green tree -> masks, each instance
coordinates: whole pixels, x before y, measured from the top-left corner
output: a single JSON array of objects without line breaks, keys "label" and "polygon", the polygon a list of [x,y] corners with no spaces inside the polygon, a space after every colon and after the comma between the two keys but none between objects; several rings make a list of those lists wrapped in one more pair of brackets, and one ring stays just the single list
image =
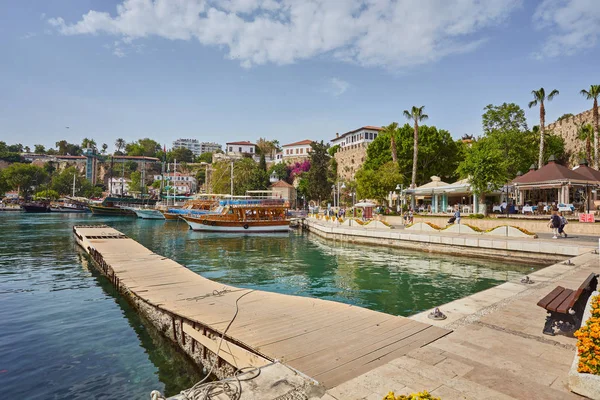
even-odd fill
[{"label": "green tree", "polygon": [[70,155],[74,156],[77,155],[81,155],[82,153],[81,147],[75,144],[68,143],[65,139],[55,143],[55,145],[57,148],[57,154],[60,155]]},{"label": "green tree", "polygon": [[178,163],[185,162],[194,162],[194,155],[192,151],[184,147],[180,147],[170,150],[167,154],[167,162],[174,162],[176,159]]},{"label": "green tree", "polygon": [[508,161],[504,157],[503,150],[497,147],[497,143],[487,138],[482,138],[473,144],[466,152],[466,159],[459,164],[458,172],[462,178],[468,178],[474,193],[484,198],[487,193],[497,190],[505,184],[509,178],[507,171],[504,167]]},{"label": "green tree", "polygon": [[92,139],[84,138],[82,142],[81,147],[82,149],[89,148],[93,149],[95,152],[97,149],[97,143]]},{"label": "green tree", "polygon": [[3,171],[4,178],[10,189],[16,189],[26,198],[32,193],[36,191],[39,186],[44,184],[48,179],[48,173],[42,168],[31,164],[15,163],[9,166],[5,169]]},{"label": "green tree", "polygon": [[45,189],[35,193],[33,197],[34,197],[35,200],[56,200],[60,197],[59,193],[53,190],[49,189]]},{"label": "green tree", "polygon": [[589,100],[593,100],[593,112],[594,134],[594,168],[599,169],[598,147],[599,143],[598,144],[599,120],[598,99],[600,96],[600,85],[591,85],[589,90],[582,89],[579,93],[585,97]]},{"label": "green tree", "polygon": [[91,184],[75,167],[68,167],[52,177],[52,181],[49,187],[61,195],[71,195],[73,191],[73,181],[75,176],[75,196],[83,196],[88,193],[89,193]]},{"label": "green tree", "polygon": [[403,114],[408,120],[412,120],[414,125],[414,132],[413,155],[413,163],[411,184],[410,188],[415,188],[416,184],[418,155],[419,123],[420,122],[428,119],[428,115],[423,113],[424,106],[419,107],[413,106],[409,113],[409,110],[404,110]]},{"label": "green tree", "polygon": [[136,156],[157,157],[157,153],[161,152],[161,148],[159,143],[149,138],[145,138],[143,139],[139,139],[138,141],[126,144],[125,149],[128,155],[132,156]]},{"label": "green tree", "polygon": [[108,146],[106,143],[103,143],[101,149],[101,153],[104,154],[107,152]]},{"label": "green tree", "polygon": [[0,197],[4,195],[10,188],[10,187],[5,177],[4,171],[0,170]]},{"label": "green tree", "polygon": [[125,149],[126,144],[127,144],[125,140],[121,138],[119,138],[115,141],[115,145],[116,151],[117,152],[121,153],[123,149]]},{"label": "green tree", "polygon": [[38,144],[34,145],[34,153],[37,154],[45,154],[46,152],[45,146],[41,144]]},{"label": "green tree", "polygon": [[397,152],[396,137],[396,133],[398,129],[398,122],[394,122],[389,125],[385,127],[383,131],[380,131],[384,134],[390,135],[389,136],[391,153],[392,161],[395,163],[399,162],[398,161]]},{"label": "green tree", "polygon": [[398,183],[403,181],[404,177],[400,172],[400,169],[397,162],[390,161],[387,163],[382,165],[376,170],[371,170],[363,168],[359,169],[356,174],[357,188],[358,198],[364,198],[375,199],[383,202],[387,197],[389,192],[393,191]]},{"label": "green tree", "polygon": [[331,157],[335,157],[334,156],[340,148],[341,146],[338,144],[336,144],[328,149],[328,153]]},{"label": "green tree", "polygon": [[330,162],[331,158],[328,153],[328,146],[321,141],[311,143],[312,150],[310,156],[311,167],[305,174],[308,181],[308,194],[309,198],[321,201],[330,197],[331,193],[331,187],[335,178],[330,171]]},{"label": "green tree", "polygon": [[484,109],[482,120],[484,136],[494,131],[509,132],[507,131],[523,132],[527,130],[527,125],[524,111],[521,107],[514,103],[504,103],[498,107],[491,104],[487,105]]},{"label": "green tree", "polygon": [[539,155],[538,164],[540,168],[543,166],[544,158],[544,150],[545,128],[545,101],[550,101],[559,94],[559,91],[555,89],[553,90],[546,96],[545,89],[541,88],[538,90],[534,90],[531,92],[534,98],[528,105],[530,109],[531,108],[539,104],[540,114],[540,136]]},{"label": "green tree", "polygon": [[[233,195],[244,195],[249,190],[257,190],[266,189],[260,185],[260,175],[257,163],[251,158],[244,157],[234,162],[234,170]],[[215,193],[221,193],[226,194],[230,193],[231,183],[231,161],[220,161],[213,164],[213,171],[211,175],[211,191]]]},{"label": "green tree", "polygon": [[591,124],[583,124],[578,126],[577,135],[578,133],[578,139],[585,142],[585,156],[588,162],[592,161],[591,154],[591,142],[594,134],[594,130]]},{"label": "green tree", "polygon": [[143,184],[142,179],[141,172],[137,171],[135,171],[130,174],[130,177],[131,181],[129,185],[130,189],[130,192],[135,193],[139,193],[144,191],[142,184]]},{"label": "green tree", "polygon": [[22,144],[18,143],[19,144],[9,145],[8,148],[8,152],[15,153],[22,153],[24,150],[24,148]]},{"label": "green tree", "polygon": [[196,157],[196,162],[203,162],[211,164],[213,160],[213,153],[211,152],[208,152],[200,154],[200,156]]},{"label": "green tree", "polygon": [[29,146],[25,146],[24,149],[24,150],[26,153],[30,153],[30,148]]},{"label": "green tree", "polygon": [[279,180],[281,180],[285,181],[289,183],[290,171],[285,163],[278,163],[277,164],[273,164],[268,171],[269,176],[275,173],[275,174]]}]

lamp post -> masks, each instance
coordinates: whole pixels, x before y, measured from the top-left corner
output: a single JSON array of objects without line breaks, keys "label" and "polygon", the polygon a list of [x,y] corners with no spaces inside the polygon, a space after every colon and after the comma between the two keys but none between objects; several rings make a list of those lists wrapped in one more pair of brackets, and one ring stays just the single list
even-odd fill
[{"label": "lamp post", "polygon": [[397,212],[400,212],[400,198],[402,198],[402,202],[403,204],[403,199],[402,195],[403,189],[403,184],[398,184],[396,187],[397,192],[399,189],[399,194],[397,200]]},{"label": "lamp post", "polygon": [[333,207],[337,206],[336,205],[335,202],[336,204],[336,192],[335,194],[336,185],[334,185],[336,184],[332,185],[333,199]]},{"label": "lamp post", "polygon": [[345,183],[342,183],[340,187],[340,183],[338,180],[338,187],[337,194],[338,198],[337,201],[338,208],[340,205],[341,189],[345,189],[346,188]]}]

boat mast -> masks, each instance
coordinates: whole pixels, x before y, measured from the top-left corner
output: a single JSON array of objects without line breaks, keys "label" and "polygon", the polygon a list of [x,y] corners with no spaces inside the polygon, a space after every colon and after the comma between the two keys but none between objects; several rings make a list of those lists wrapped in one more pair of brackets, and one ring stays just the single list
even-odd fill
[{"label": "boat mast", "polygon": [[234,162],[232,159],[231,164],[231,168],[230,185],[230,194],[233,199],[233,194],[234,176]]},{"label": "boat mast", "polygon": [[175,158],[174,160],[174,170],[172,179],[173,195],[173,207],[175,207],[175,198],[176,192],[174,184],[175,179],[176,175],[176,171],[177,163]]},{"label": "boat mast", "polygon": [[75,197],[75,193],[76,179],[76,174],[74,173],[73,179],[72,196],[73,197]]}]

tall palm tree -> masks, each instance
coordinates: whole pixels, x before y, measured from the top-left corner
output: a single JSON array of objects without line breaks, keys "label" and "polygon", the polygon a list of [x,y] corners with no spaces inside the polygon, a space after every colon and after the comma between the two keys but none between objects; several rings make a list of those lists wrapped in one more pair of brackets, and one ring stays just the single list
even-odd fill
[{"label": "tall palm tree", "polygon": [[398,123],[394,122],[389,125],[385,127],[384,126],[383,133],[389,133],[390,135],[390,146],[392,158],[394,164],[397,164],[397,148],[395,140],[395,134],[397,130],[398,126]]},{"label": "tall palm tree", "polygon": [[529,109],[539,104],[540,108],[540,144],[538,165],[540,169],[543,165],[544,145],[545,123],[545,110],[544,101],[550,101],[559,94],[559,91],[555,89],[553,90],[546,96],[545,89],[541,88],[538,90],[533,90],[532,94],[534,98],[529,104]]},{"label": "tall palm tree", "polygon": [[126,142],[124,139],[120,138],[118,138],[115,142],[116,151],[120,152],[121,150],[125,148],[126,144]]},{"label": "tall palm tree", "polygon": [[583,141],[585,141],[586,146],[586,150],[585,152],[587,161],[590,162],[591,160],[591,141],[594,134],[594,130],[590,124],[583,124],[578,126],[578,138]]},{"label": "tall palm tree", "polygon": [[599,164],[598,153],[598,140],[599,122],[598,101],[598,97],[600,97],[600,85],[591,85],[589,90],[584,89],[579,92],[589,100],[593,100],[593,108],[594,130],[594,168],[598,169]]},{"label": "tall palm tree", "polygon": [[419,122],[423,121],[428,119],[428,115],[423,113],[424,106],[419,107],[413,106],[409,113],[409,111],[404,109],[403,115],[409,120],[413,121],[414,125],[414,133],[413,166],[412,173],[411,188],[415,188],[416,186],[417,160],[418,160],[418,138]]}]

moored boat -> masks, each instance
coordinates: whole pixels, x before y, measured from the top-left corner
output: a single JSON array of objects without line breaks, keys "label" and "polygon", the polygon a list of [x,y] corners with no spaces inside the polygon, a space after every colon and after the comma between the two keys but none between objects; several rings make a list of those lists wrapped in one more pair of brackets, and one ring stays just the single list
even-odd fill
[{"label": "moored boat", "polygon": [[29,202],[31,203],[26,203],[22,204],[22,207],[25,212],[32,213],[45,213],[50,212],[50,204],[47,202]]},{"label": "moored boat", "polygon": [[67,198],[60,203],[50,205],[50,212],[71,213],[86,213],[90,211],[90,210],[87,204],[84,200],[77,200],[73,198]]},{"label": "moored boat", "polygon": [[137,216],[138,218],[147,219],[160,219],[164,221],[165,217],[161,211],[157,209],[149,208],[130,208]]},{"label": "moored boat", "polygon": [[157,200],[149,199],[138,199],[130,197],[106,197],[101,204],[90,204],[89,207],[94,215],[132,216],[136,216],[136,213],[131,208],[132,206],[141,205],[154,205]]},{"label": "moored boat", "polygon": [[192,230],[199,231],[221,232],[228,233],[257,233],[288,232],[290,221],[286,214],[288,207],[288,203],[280,199],[263,199],[257,200],[246,199],[242,200],[224,200],[220,202],[220,212],[196,216],[189,215],[185,216],[181,216],[188,224]]}]

